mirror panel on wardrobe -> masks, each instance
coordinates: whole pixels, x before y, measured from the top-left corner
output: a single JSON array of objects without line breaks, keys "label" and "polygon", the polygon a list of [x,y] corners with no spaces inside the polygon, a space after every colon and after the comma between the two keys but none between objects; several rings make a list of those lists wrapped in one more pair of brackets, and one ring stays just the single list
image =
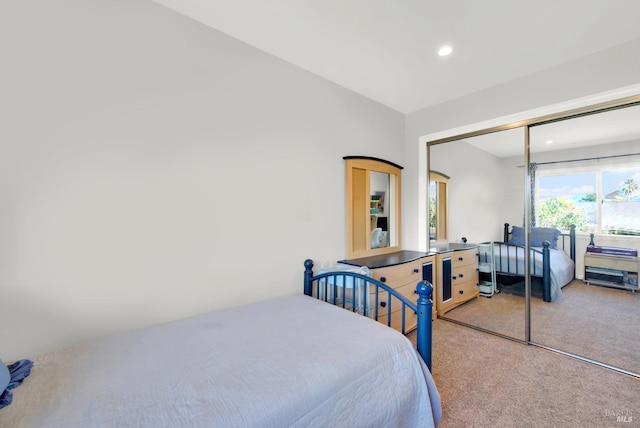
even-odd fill
[{"label": "mirror panel on wardrobe", "polygon": [[[522,226],[524,211],[524,127],[428,146],[429,171],[436,171],[449,177],[447,184],[448,202],[448,242],[459,243],[466,237],[467,243],[476,244],[503,241],[503,229],[505,222]],[[442,317],[519,340],[525,340],[525,300],[522,295],[495,290],[468,301],[446,312]],[[479,279],[492,280],[490,275]],[[515,291],[516,285],[510,284]]]},{"label": "mirror panel on wardrobe", "polygon": [[622,369],[640,375],[640,294],[637,283],[638,258],[631,256],[598,253],[602,247],[611,247],[608,252],[618,252],[617,248],[629,248],[632,254],[640,248],[640,124],[640,106],[632,106],[530,127],[530,163],[532,218],[532,226],[554,226],[566,231],[569,224],[576,224],[575,273],[577,278],[561,288],[561,294],[551,302],[545,302],[536,296],[536,288],[532,279],[531,318],[531,342]]}]

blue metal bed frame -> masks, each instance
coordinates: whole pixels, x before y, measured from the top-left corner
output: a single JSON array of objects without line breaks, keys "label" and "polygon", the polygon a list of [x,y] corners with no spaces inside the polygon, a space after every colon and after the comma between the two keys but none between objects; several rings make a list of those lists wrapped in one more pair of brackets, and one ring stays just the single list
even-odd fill
[{"label": "blue metal bed frame", "polygon": [[[515,256],[515,259],[522,260],[525,254],[525,247],[509,243],[510,227],[509,223],[504,223],[503,238],[503,242],[495,242],[498,252],[495,256],[496,264],[495,269],[497,274],[507,276],[524,276],[524,272],[518,272],[518,263],[515,261],[515,273],[511,266],[511,256]],[[544,241],[542,250],[530,249],[534,253],[542,254],[542,273],[533,263],[530,269],[530,273],[532,277],[542,278],[543,296],[543,301],[547,302],[551,302],[550,242]],[[560,249],[565,250],[567,239],[569,242],[569,255],[574,264],[574,273],[573,277],[575,278],[575,225],[571,225],[570,230],[568,234],[564,233],[560,235]],[[506,266],[502,266],[502,256],[506,254]],[[481,263],[483,255],[479,254]],[[484,257],[487,257],[485,253]]]},{"label": "blue metal bed frame", "polygon": [[[405,316],[407,309],[417,314],[417,351],[431,371],[432,341],[432,311],[433,303],[432,299],[433,287],[429,281],[422,281],[416,284],[416,292],[418,296],[417,303],[413,303],[387,285],[371,277],[356,272],[334,271],[313,275],[313,260],[307,259],[304,263],[304,294],[316,298],[378,321],[380,315],[387,315],[386,325],[391,327],[392,301],[392,296],[400,301],[402,320],[401,330],[402,334],[408,333],[405,324]],[[366,304],[369,298],[375,299],[375,304]],[[366,302],[360,306],[354,302]],[[379,307],[385,308],[380,313]],[[351,286],[343,286],[351,283]]]}]

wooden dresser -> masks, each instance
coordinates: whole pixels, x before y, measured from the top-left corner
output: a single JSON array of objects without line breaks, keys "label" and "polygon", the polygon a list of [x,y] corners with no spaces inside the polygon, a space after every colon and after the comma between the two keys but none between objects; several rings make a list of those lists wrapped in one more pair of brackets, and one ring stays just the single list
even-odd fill
[{"label": "wooden dresser", "polygon": [[[436,287],[435,283],[436,275],[436,256],[430,253],[403,250],[398,252],[349,260],[343,260],[338,262],[356,266],[365,266],[369,268],[372,277],[388,285],[413,302],[417,302],[416,286],[420,281],[425,280],[431,282],[434,288],[432,300],[433,304],[432,318],[436,318]],[[392,296],[392,317],[391,326],[397,330],[401,330],[401,306]],[[379,311],[379,321],[385,324],[387,323],[387,296],[379,297],[378,307]],[[414,313],[406,313],[405,327],[407,332],[416,328],[417,318]],[[372,305],[376,303],[373,295],[370,300]]]},{"label": "wooden dresser", "polygon": [[458,250],[442,251],[438,252],[437,259],[437,277],[436,286],[437,290],[435,299],[438,316],[442,316],[448,311],[466,302],[471,299],[475,298],[479,295],[478,284],[478,264],[477,247],[473,246],[469,246],[469,248]]}]

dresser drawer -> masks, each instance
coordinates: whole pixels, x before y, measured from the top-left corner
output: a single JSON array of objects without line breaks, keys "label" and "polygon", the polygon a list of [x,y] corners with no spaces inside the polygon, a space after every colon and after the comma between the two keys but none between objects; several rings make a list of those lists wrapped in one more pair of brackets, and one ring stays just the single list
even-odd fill
[{"label": "dresser drawer", "polygon": [[477,284],[478,277],[477,268],[477,264],[469,264],[462,266],[454,266],[452,273],[452,283],[454,284],[458,282],[472,281]]},{"label": "dresser drawer", "polygon": [[[417,317],[416,313],[410,310],[405,310],[405,334],[413,330],[417,327]],[[398,331],[402,332],[402,313],[400,309],[399,311],[400,306],[398,306],[398,310],[394,310],[391,315],[391,327]],[[388,326],[388,312],[385,310],[379,309],[378,318],[378,322]]]},{"label": "dresser drawer", "polygon": [[[378,313],[378,321],[386,325],[388,320],[389,306],[391,306],[392,321],[390,326],[401,332],[402,308],[403,306],[400,300],[381,289],[378,293],[377,307]],[[415,291],[417,283],[411,282],[393,289],[411,302],[417,304],[418,295]],[[405,309],[405,332],[415,329],[417,322],[417,314],[407,307]],[[370,317],[374,318],[376,307],[376,293],[374,291],[370,293],[369,308],[372,311]],[[433,307],[435,311],[435,303]]]},{"label": "dresser drawer", "polygon": [[458,302],[465,301],[473,297],[476,297],[479,293],[477,286],[477,281],[467,281],[453,284],[453,294],[452,298],[454,302]]},{"label": "dresser drawer", "polygon": [[[404,297],[408,299],[411,303],[416,304],[419,295],[415,292],[418,282],[421,280],[416,278],[416,282],[410,282],[406,284],[392,288]],[[379,301],[385,301],[389,299],[389,295],[385,290],[380,289],[378,293],[378,297]],[[372,304],[375,303],[375,290],[371,290],[370,297]]]},{"label": "dresser drawer", "polygon": [[477,248],[471,248],[473,249],[459,251],[455,251],[451,257],[452,261],[452,265],[453,269],[471,264],[476,265],[478,260],[477,253]]},{"label": "dresser drawer", "polygon": [[422,280],[422,264],[425,262],[421,259],[415,261],[387,267],[383,268],[373,269],[371,271],[371,276],[375,279],[379,280],[393,288],[412,282],[416,283]]}]

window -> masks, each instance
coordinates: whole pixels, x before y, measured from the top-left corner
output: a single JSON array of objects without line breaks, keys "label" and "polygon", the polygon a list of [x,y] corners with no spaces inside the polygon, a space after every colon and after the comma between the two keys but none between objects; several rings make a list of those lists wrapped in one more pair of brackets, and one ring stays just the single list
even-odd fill
[{"label": "window", "polygon": [[618,235],[640,235],[640,166],[623,167],[597,164],[597,166],[576,168],[554,166],[538,172],[536,180],[535,202],[536,226],[558,227],[563,230],[568,230],[571,224],[575,224],[578,231]]},{"label": "window", "polygon": [[601,233],[621,235],[640,235],[640,168],[628,168],[626,169],[614,169],[602,171],[602,185],[603,189],[601,218],[600,227]]}]

